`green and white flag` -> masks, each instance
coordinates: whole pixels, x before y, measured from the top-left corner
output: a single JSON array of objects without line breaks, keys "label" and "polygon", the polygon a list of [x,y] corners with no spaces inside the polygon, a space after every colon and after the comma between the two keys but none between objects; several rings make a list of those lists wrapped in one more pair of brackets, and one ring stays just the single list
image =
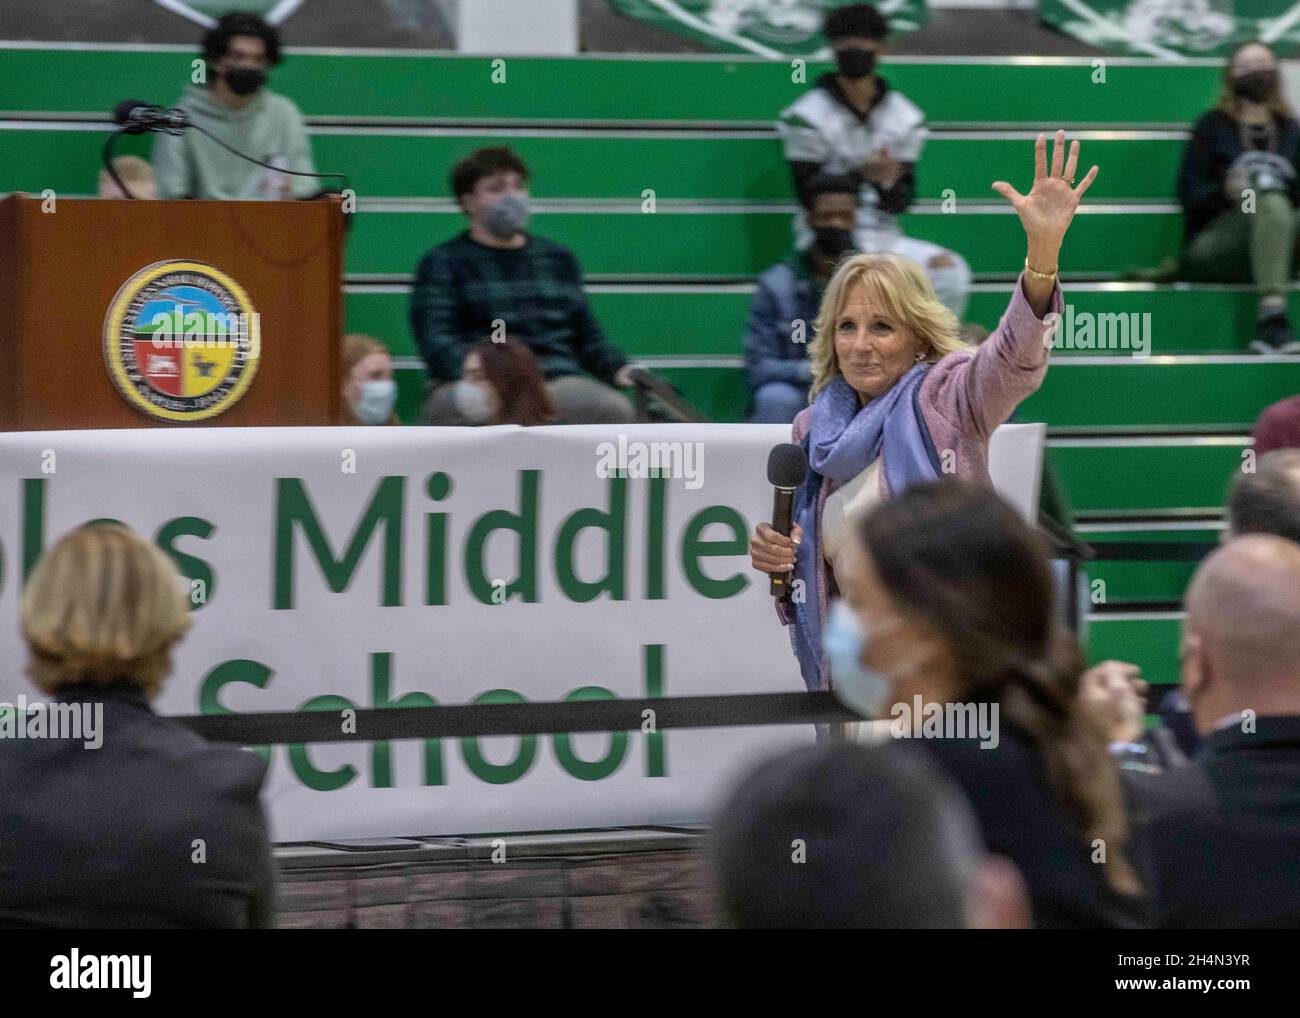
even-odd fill
[{"label": "green and white flag", "polygon": [[216,19],[225,14],[235,12],[260,15],[273,25],[280,23],[302,6],[304,0],[153,0],[157,5],[207,28],[215,25]]},{"label": "green and white flag", "polygon": [[1039,11],[1042,20],[1089,44],[1116,52],[1174,60],[1195,57],[1221,57],[1241,42],[1259,39],[1272,45],[1300,44],[1300,3],[1290,0],[1173,0],[1040,0]]},{"label": "green and white flag", "polygon": [[[775,58],[787,55],[812,55],[830,52],[820,30],[827,12],[845,4],[847,0],[612,0],[613,6],[621,13],[726,52],[748,52]],[[926,17],[925,0],[884,0],[874,5],[888,21],[892,33],[912,31],[924,24]]]}]

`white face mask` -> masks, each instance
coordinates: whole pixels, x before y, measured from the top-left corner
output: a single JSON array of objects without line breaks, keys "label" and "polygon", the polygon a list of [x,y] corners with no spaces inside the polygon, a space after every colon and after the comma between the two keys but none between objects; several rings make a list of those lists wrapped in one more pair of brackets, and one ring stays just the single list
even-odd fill
[{"label": "white face mask", "polygon": [[462,379],[454,383],[452,394],[453,403],[460,414],[473,425],[479,425],[487,423],[491,415],[488,395],[482,387]]},{"label": "white face mask", "polygon": [[382,425],[387,423],[392,415],[397,393],[395,380],[372,380],[362,383],[360,396],[352,405],[353,412],[357,419],[368,425]]}]

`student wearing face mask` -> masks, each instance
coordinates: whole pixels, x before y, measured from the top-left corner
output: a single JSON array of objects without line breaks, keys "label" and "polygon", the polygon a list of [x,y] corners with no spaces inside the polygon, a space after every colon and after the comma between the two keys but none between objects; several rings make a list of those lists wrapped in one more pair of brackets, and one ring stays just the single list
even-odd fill
[{"label": "student wearing face mask", "polygon": [[1185,235],[1179,277],[1193,281],[1253,283],[1260,301],[1251,349],[1264,354],[1300,354],[1300,348],[1286,312],[1286,295],[1294,272],[1297,240],[1297,208],[1300,204],[1300,179],[1296,171],[1300,155],[1300,127],[1281,93],[1277,57],[1265,43],[1251,42],[1236,49],[1224,69],[1222,94],[1217,105],[1198,120],[1184,155],[1179,180],[1179,196],[1184,212]]},{"label": "student wearing face mask", "polygon": [[342,371],[343,380],[344,423],[368,425],[395,425],[399,423],[394,411],[397,393],[390,353],[379,340],[360,334],[344,335]]},{"label": "student wearing face mask", "polygon": [[790,423],[807,404],[812,371],[807,349],[814,335],[816,317],[824,290],[841,258],[853,250],[852,234],[858,202],[859,183],[852,177],[819,174],[809,182],[804,195],[813,244],[759,275],[751,306],[744,343],[746,381],[752,393],[753,408],[750,420],[757,423]]},{"label": "student wearing face mask", "polygon": [[[896,218],[914,201],[916,190],[914,170],[928,133],[923,112],[875,72],[887,32],[886,20],[870,4],[860,3],[837,8],[828,14],[822,31],[835,54],[837,71],[823,75],[812,88],[781,113],[777,126],[801,204],[808,209],[807,186],[818,173],[849,174],[859,183],[861,197],[854,234],[854,248],[865,253],[892,252],[910,257],[924,268],[941,302],[960,319],[965,314],[972,277],[968,263],[957,253],[925,241],[904,236]],[[813,230],[804,212],[795,221],[796,245],[803,250],[813,243]]]},{"label": "student wearing face mask", "polygon": [[416,343],[428,367],[431,384],[424,420],[434,425],[459,423],[453,396],[468,349],[486,336],[499,338],[507,333],[531,349],[544,377],[547,394],[561,423],[630,423],[636,418],[631,403],[617,388],[631,385],[630,366],[624,354],[607,337],[589,307],[578,261],[568,248],[530,232],[529,170],[512,149],[496,147],[479,149],[453,167],[450,187],[470,223],[463,233],[431,249],[419,263],[410,306],[410,319]]},{"label": "student wearing face mask", "polygon": [[474,346],[466,356],[462,366],[462,377],[450,385],[451,406],[445,423],[464,426],[511,424],[529,426],[556,423],[556,415],[546,388],[544,377],[534,356],[527,346],[517,340],[508,337],[499,343],[486,338]]},{"label": "student wearing face mask", "polygon": [[[892,734],[924,752],[967,794],[990,851],[1014,862],[1028,886],[1035,926],[1051,928],[1133,927],[1147,918],[1137,877],[1126,855],[1129,833],[1119,771],[1101,732],[1077,697],[1082,661],[1074,636],[1056,628],[1055,593],[1045,542],[996,492],[967,482],[947,480],[916,486],[862,518],[853,535],[841,592],[823,639],[839,698],[864,716],[893,724]],[[944,723],[918,729],[921,716],[944,718]]]},{"label": "student wearing face mask", "polygon": [[[257,15],[232,13],[221,18],[202,41],[207,82],[188,86],[177,104],[193,121],[236,150],[283,169],[309,173],[315,170],[302,113],[291,100],[267,88],[268,70],[281,62],[278,31]],[[153,161],[159,197],[228,200],[280,200],[313,197],[322,190],[319,179],[269,170],[237,157],[200,132],[192,130],[179,135],[155,134]]]}]

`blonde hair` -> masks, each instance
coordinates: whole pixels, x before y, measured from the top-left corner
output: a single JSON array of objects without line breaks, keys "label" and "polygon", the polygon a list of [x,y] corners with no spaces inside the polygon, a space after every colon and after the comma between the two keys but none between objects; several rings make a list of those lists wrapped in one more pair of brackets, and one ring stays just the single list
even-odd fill
[{"label": "blonde hair", "polygon": [[842,314],[850,292],[858,283],[865,287],[868,299],[890,317],[910,328],[921,341],[926,360],[933,363],[948,353],[968,348],[959,337],[959,321],[938,299],[928,277],[914,260],[892,253],[855,254],[841,262],[826,287],[815,324],[815,337],[810,347],[812,382],[809,398],[811,402],[840,372],[835,345],[835,326]]},{"label": "blonde hair", "polygon": [[64,535],[38,562],[26,585],[21,606],[21,630],[32,654],[28,672],[36,687],[53,694],[62,686],[85,683],[104,685],[126,681],[139,686],[151,697],[158,693],[171,666],[170,649],[188,631],[191,621],[179,574],[172,562],[157,548],[121,524],[102,523],[83,526]]},{"label": "blonde hair", "polygon": [[371,336],[363,334],[346,334],[343,338],[343,367],[345,376],[349,376],[357,364],[368,356],[377,353],[389,354],[389,350],[383,342]]}]

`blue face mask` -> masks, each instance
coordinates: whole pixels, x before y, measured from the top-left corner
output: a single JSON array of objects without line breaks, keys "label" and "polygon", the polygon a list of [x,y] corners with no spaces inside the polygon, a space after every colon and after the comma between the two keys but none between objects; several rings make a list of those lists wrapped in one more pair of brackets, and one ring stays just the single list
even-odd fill
[{"label": "blue face mask", "polygon": [[360,397],[352,406],[353,411],[358,420],[368,425],[385,425],[392,415],[398,388],[394,380],[388,380],[371,380],[362,384]]},{"label": "blue face mask", "polygon": [[842,601],[836,601],[833,606],[823,636],[823,646],[830,663],[832,688],[842,703],[865,717],[876,718],[882,715],[891,697],[891,685],[884,675],[862,665],[862,658],[868,643],[868,635],[854,612]]}]

